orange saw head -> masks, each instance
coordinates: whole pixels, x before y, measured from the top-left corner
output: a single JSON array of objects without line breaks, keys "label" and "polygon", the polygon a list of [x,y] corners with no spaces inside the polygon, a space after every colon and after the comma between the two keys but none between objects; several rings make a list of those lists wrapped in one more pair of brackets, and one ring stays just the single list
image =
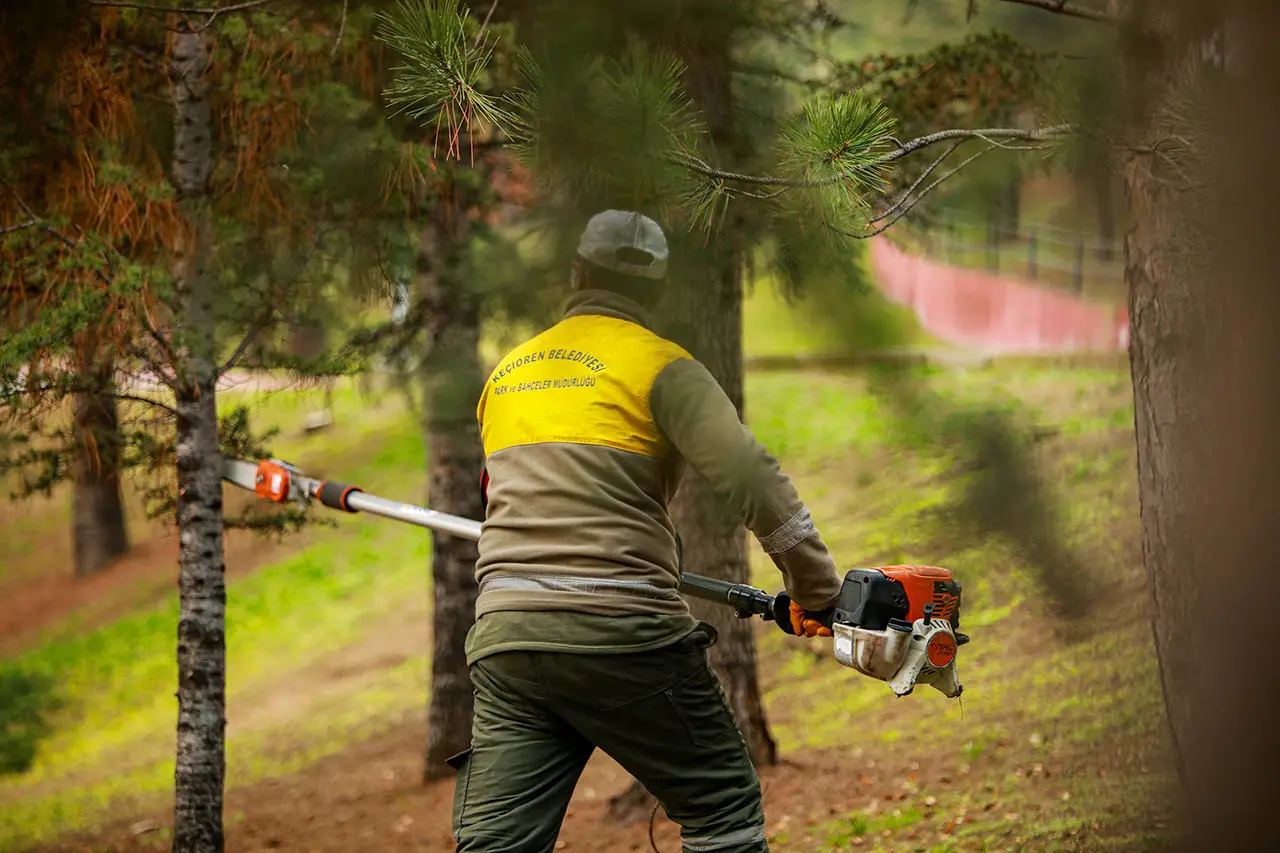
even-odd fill
[{"label": "orange saw head", "polygon": [[918,565],[899,565],[853,570],[846,574],[835,608],[833,623],[836,658],[842,663],[886,682],[900,696],[909,694],[917,683],[931,684],[950,698],[958,697],[962,689],[956,677],[955,666],[958,648],[970,639],[958,631],[962,588],[948,569]]}]

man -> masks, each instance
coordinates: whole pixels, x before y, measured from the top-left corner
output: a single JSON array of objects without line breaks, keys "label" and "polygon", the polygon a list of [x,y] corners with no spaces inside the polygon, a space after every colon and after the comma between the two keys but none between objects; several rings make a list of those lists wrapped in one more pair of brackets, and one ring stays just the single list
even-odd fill
[{"label": "man", "polygon": [[576,781],[596,746],[604,750],[654,794],[681,828],[685,851],[767,851],[759,781],[705,650],[715,640],[711,627],[695,622],[679,592],[679,542],[667,509],[686,464],[697,470],[742,518],[781,571],[792,602],[792,630],[807,636],[830,634],[811,613],[832,607],[840,584],[834,563],[789,480],[741,423],[733,405],[710,373],[684,350],[650,331],[647,311],[659,298],[669,256],[665,237],[656,222],[637,213],[610,210],[593,217],[582,235],[572,278],[574,291],[562,321],[505,356],[486,383],[477,409],[486,457],[486,515],[479,544],[477,620],[468,637],[467,652],[475,696],[472,749],[459,757],[453,821],[458,850],[512,853],[551,851]]}]

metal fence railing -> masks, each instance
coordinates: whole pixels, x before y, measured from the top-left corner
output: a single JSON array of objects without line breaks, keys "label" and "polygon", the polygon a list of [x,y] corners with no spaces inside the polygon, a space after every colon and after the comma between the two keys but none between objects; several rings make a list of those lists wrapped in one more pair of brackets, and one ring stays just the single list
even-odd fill
[{"label": "metal fence railing", "polygon": [[1096,235],[1039,222],[1023,220],[1013,229],[944,209],[933,211],[924,224],[902,231],[897,241],[913,251],[945,264],[986,269],[993,272],[1032,280],[1086,297],[1113,300],[1122,296],[1124,291],[1123,240],[1103,240]]}]

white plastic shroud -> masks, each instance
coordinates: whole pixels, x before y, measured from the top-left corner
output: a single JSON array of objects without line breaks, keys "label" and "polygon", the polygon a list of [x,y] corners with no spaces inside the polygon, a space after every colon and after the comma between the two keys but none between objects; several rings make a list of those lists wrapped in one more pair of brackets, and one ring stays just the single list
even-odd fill
[{"label": "white plastic shroud", "polygon": [[918,683],[930,684],[949,698],[957,698],[962,691],[955,669],[957,645],[949,620],[934,618],[927,625],[923,619],[916,620],[910,631],[892,629],[871,630],[837,622],[833,627],[835,656],[838,662],[873,678],[887,682],[896,695],[903,696],[910,694]]}]

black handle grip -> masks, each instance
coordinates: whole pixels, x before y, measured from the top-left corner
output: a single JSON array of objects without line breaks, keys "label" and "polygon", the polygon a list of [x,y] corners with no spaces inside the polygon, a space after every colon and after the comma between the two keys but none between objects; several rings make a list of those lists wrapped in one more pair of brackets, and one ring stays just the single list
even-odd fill
[{"label": "black handle grip", "polygon": [[775,611],[775,601],[774,597],[757,588],[748,585],[729,582],[689,573],[683,573],[680,582],[680,591],[684,594],[731,606],[739,617],[745,618],[756,615],[771,619]]},{"label": "black handle grip", "polygon": [[[796,635],[791,623],[790,612],[791,599],[786,592],[780,592],[774,597],[773,606],[773,619],[784,633],[791,635]],[[833,630],[835,611],[834,606],[818,611],[805,611],[806,618],[815,620],[828,629]]]},{"label": "black handle grip", "polygon": [[357,512],[349,507],[348,500],[349,496],[353,493],[364,491],[358,487],[343,483],[328,481],[323,481],[317,492],[317,496],[322,504],[330,508],[352,513]]}]

